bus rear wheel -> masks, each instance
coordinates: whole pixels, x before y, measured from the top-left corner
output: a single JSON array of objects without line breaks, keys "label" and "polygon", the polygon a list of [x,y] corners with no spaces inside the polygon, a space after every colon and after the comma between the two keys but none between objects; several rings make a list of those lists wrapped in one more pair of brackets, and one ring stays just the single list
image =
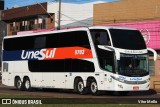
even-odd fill
[{"label": "bus rear wheel", "polygon": [[94,80],[96,79],[92,79],[90,83],[90,91],[92,95],[99,95],[100,93],[98,89],[98,86],[96,81]]},{"label": "bus rear wheel", "polygon": [[31,86],[30,79],[29,78],[25,78],[24,81],[24,87],[25,91],[30,91],[31,90]]},{"label": "bus rear wheel", "polygon": [[20,78],[19,77],[15,79],[15,86],[17,90],[23,90],[23,84]]},{"label": "bus rear wheel", "polygon": [[74,89],[78,92],[77,93],[84,95],[82,94],[87,94],[87,88],[85,87],[84,86],[83,80],[81,79],[77,79],[75,85],[76,85],[75,88],[77,89]]}]

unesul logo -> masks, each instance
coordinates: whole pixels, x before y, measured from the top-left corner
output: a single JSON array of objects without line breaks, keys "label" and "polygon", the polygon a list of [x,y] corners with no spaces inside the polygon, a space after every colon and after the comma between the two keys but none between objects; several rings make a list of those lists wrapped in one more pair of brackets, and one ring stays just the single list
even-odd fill
[{"label": "unesul logo", "polygon": [[143,79],[139,77],[133,77],[129,79],[132,81],[141,81]]},{"label": "unesul logo", "polygon": [[21,59],[29,59],[33,60],[36,59],[40,60],[49,59],[53,59],[55,54],[56,48],[51,48],[53,49],[43,49],[35,51],[28,51],[22,50]]}]

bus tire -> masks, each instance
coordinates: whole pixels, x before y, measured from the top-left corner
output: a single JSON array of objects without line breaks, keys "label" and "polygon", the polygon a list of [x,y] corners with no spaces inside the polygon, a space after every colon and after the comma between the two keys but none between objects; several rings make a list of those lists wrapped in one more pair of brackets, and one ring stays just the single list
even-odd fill
[{"label": "bus tire", "polygon": [[75,83],[76,86],[74,87],[77,89],[75,89],[77,93],[81,94],[82,95],[87,94],[87,88],[85,87],[84,86],[83,80],[81,79],[77,79]]},{"label": "bus tire", "polygon": [[24,87],[25,91],[31,91],[31,83],[29,78],[28,77],[24,79]]},{"label": "bus tire", "polygon": [[96,96],[100,94],[100,90],[99,92],[98,87],[96,80],[94,79],[93,78],[90,82],[90,92],[92,95],[96,95]]},{"label": "bus tire", "polygon": [[23,83],[19,77],[18,77],[16,78],[15,79],[15,85],[16,89],[21,91],[22,89],[23,91]]}]

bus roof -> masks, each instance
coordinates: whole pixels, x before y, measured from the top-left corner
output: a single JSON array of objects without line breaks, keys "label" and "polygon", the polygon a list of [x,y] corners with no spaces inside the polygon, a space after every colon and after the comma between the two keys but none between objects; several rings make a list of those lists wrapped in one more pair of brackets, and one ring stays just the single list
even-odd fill
[{"label": "bus roof", "polygon": [[10,38],[22,37],[29,36],[34,36],[35,34],[35,36],[40,34],[44,34],[57,33],[64,32],[75,31],[80,30],[95,29],[119,29],[134,30],[138,30],[133,28],[128,27],[118,26],[92,26],[90,27],[86,27],[74,28],[68,29],[58,30],[43,32],[39,32],[30,34],[16,35],[9,36],[5,36],[4,39],[7,38],[5,39]]},{"label": "bus roof", "polygon": [[5,36],[4,39],[11,38],[21,37],[32,36],[40,35],[41,33],[41,35],[46,34],[56,33],[65,32],[75,31],[84,30],[85,31],[89,28],[85,27],[80,27],[82,28],[75,28],[69,29],[57,30],[44,32],[40,32],[28,34],[19,35]]},{"label": "bus roof", "polygon": [[92,26],[88,28],[91,29],[120,29],[133,30],[137,30],[137,29],[129,27],[121,26]]}]

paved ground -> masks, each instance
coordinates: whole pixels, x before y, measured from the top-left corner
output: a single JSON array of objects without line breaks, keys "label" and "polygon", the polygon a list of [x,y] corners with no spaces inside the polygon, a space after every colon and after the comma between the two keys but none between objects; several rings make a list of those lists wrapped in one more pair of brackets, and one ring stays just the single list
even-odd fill
[{"label": "paved ground", "polygon": [[[5,85],[0,84],[0,94],[5,94],[3,93],[10,94],[21,95],[25,95],[37,98],[117,98],[117,95],[115,93],[114,97],[113,95],[109,95],[107,92],[103,92],[100,96],[84,95],[80,95],[76,93],[75,93],[71,90],[67,90],[51,89],[44,89],[46,90],[38,89],[34,89],[33,91],[29,92],[23,91],[19,91],[17,90],[13,87],[3,86]],[[151,90],[147,91],[139,92],[130,92],[128,96],[118,96],[118,97],[127,98],[160,98],[160,93],[156,93],[155,91]]]}]

